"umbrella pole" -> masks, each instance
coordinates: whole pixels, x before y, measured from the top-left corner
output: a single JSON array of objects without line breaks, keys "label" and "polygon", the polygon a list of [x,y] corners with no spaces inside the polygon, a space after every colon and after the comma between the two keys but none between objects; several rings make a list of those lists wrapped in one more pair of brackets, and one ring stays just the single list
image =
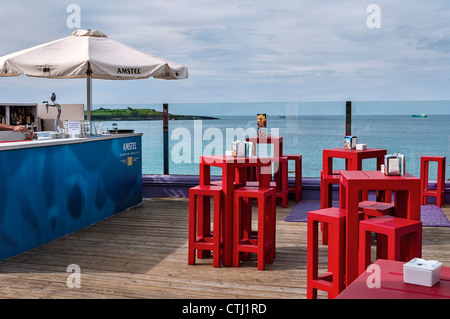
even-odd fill
[{"label": "umbrella pole", "polygon": [[92,86],[92,80],[90,74],[91,73],[88,73],[86,79],[87,77],[87,121],[89,121],[90,123],[91,117],[91,108],[92,98],[91,94]]}]

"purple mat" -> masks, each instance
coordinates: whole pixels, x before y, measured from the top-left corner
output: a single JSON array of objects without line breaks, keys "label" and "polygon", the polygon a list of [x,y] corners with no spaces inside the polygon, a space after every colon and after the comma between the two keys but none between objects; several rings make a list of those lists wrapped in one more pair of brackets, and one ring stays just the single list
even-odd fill
[{"label": "purple mat", "polygon": [[447,218],[446,216],[440,208],[436,206],[432,205],[422,205],[421,208],[421,220],[423,224],[423,226],[442,227],[450,227],[450,222]]},{"label": "purple mat", "polygon": [[[303,200],[305,201],[300,201],[292,210],[286,218],[285,221],[290,222],[307,222],[307,212],[320,209],[320,201],[307,201]],[[337,201],[332,203],[333,207],[338,207],[339,203]]]},{"label": "purple mat", "polygon": [[[450,222],[440,208],[436,206],[432,205],[421,205],[421,219],[423,226],[436,227],[450,227]],[[286,222],[307,222],[307,212],[320,209],[320,201],[302,201],[297,204],[285,219]],[[336,207],[338,206],[338,202],[333,202],[333,206]]]}]

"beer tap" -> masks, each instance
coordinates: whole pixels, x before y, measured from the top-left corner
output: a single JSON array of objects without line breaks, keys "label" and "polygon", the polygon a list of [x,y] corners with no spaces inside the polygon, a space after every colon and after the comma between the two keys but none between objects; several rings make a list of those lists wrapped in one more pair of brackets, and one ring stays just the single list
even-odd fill
[{"label": "beer tap", "polygon": [[47,111],[48,114],[48,108],[49,106],[56,107],[57,109],[57,115],[55,119],[54,126],[55,124],[55,130],[56,130],[58,134],[62,133],[59,122],[60,122],[61,108],[61,107],[58,103],[54,103],[56,99],[56,94],[54,93],[52,93],[51,98],[51,102],[49,105],[48,100],[44,101]]}]

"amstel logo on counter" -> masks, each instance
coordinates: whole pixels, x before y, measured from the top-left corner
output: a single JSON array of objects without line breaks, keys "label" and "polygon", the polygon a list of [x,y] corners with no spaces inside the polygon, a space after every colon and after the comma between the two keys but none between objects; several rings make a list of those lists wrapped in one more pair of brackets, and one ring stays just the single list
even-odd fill
[{"label": "amstel logo on counter", "polygon": [[132,166],[133,166],[134,163],[140,159],[140,151],[138,147],[136,142],[126,142],[121,145],[120,162],[127,166],[127,167]]},{"label": "amstel logo on counter", "polygon": [[128,156],[127,159],[127,166],[132,166],[133,164],[133,157],[132,156]]}]

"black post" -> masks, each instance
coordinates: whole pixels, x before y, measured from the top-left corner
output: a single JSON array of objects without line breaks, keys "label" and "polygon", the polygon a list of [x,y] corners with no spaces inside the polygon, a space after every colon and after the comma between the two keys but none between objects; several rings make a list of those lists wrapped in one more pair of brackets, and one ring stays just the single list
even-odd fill
[{"label": "black post", "polygon": [[168,104],[163,104],[163,148],[164,174],[167,175],[169,174],[169,155],[168,134]]},{"label": "black post", "polygon": [[351,101],[346,101],[346,136],[351,136],[351,112],[352,114],[351,105]]}]

